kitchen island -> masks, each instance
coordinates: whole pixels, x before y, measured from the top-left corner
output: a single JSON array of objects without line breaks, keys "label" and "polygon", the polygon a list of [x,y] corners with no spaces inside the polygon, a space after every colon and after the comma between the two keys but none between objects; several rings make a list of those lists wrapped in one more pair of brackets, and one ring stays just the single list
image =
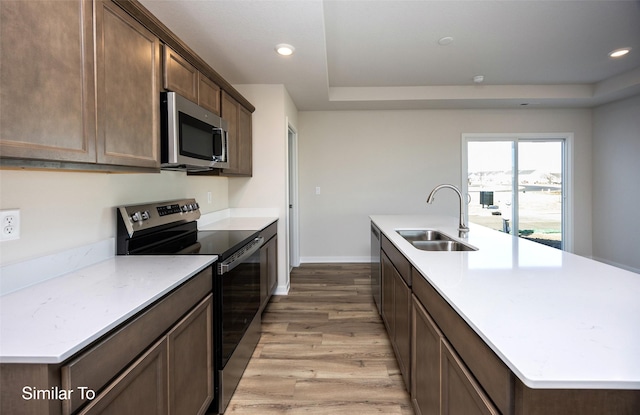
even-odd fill
[{"label": "kitchen island", "polygon": [[[500,408],[501,413],[544,413],[544,401],[562,401],[563,397],[579,401],[588,395],[597,396],[604,409],[618,399],[626,403],[620,407],[639,413],[640,409],[640,281],[640,275],[559,250],[472,224],[470,232],[463,238],[459,238],[456,218],[421,215],[413,216],[375,215],[370,218],[394,249],[411,264],[414,295],[424,282],[440,297],[508,369],[514,378],[506,381],[505,403]],[[439,252],[419,250],[398,233],[398,229],[436,229],[478,250],[462,252]],[[526,406],[536,400],[538,412]],[[440,327],[446,338],[449,328]],[[423,304],[428,312],[431,304]],[[463,362],[473,367],[473,362]]]}]

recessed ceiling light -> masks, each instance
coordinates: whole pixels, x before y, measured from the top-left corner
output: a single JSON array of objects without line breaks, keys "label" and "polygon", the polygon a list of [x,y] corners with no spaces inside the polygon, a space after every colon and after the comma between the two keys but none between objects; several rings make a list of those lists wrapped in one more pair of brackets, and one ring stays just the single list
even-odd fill
[{"label": "recessed ceiling light", "polygon": [[441,38],[438,40],[438,44],[442,46],[447,46],[453,43],[453,37],[448,36],[446,37]]},{"label": "recessed ceiling light", "polygon": [[277,53],[283,56],[289,56],[293,54],[295,50],[296,49],[292,46],[288,44],[279,44],[277,45],[276,45],[275,49]]},{"label": "recessed ceiling light", "polygon": [[609,53],[609,56],[613,58],[618,58],[627,55],[631,50],[631,48],[619,48],[621,49],[617,49]]}]

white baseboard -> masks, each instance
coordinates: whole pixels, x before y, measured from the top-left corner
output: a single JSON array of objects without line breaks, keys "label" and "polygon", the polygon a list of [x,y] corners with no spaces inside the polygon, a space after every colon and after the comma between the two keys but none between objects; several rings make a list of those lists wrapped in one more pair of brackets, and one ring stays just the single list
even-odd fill
[{"label": "white baseboard", "polygon": [[371,256],[356,256],[352,257],[346,256],[337,256],[335,257],[300,257],[300,263],[367,263],[371,262]]},{"label": "white baseboard", "polygon": [[288,280],[286,285],[278,285],[275,290],[273,295],[288,295],[288,293],[290,289],[290,284]]}]

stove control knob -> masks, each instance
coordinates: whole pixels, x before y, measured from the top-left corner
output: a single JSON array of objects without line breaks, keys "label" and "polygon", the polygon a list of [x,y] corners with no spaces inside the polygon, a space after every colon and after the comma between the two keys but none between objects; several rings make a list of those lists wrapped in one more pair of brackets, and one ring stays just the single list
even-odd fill
[{"label": "stove control knob", "polygon": [[143,220],[142,215],[142,213],[138,211],[139,212],[135,212],[131,217],[131,220],[134,222],[139,222]]},{"label": "stove control knob", "polygon": [[188,210],[188,209],[187,205],[183,205],[181,208],[182,212],[187,212]]},{"label": "stove control knob", "polygon": [[145,211],[141,213],[141,219],[144,220],[148,220],[150,218],[150,214],[149,211]]},{"label": "stove control knob", "polygon": [[193,206],[194,206],[194,210],[198,210],[199,209],[199,205],[196,201]]}]

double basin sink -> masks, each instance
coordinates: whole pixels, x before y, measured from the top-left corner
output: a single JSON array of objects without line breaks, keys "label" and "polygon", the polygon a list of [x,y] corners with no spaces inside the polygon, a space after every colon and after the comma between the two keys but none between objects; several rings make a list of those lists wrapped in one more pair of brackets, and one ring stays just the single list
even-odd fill
[{"label": "double basin sink", "polygon": [[418,249],[426,251],[476,251],[476,248],[456,240],[436,230],[426,229],[398,229],[396,232],[415,247]]}]

